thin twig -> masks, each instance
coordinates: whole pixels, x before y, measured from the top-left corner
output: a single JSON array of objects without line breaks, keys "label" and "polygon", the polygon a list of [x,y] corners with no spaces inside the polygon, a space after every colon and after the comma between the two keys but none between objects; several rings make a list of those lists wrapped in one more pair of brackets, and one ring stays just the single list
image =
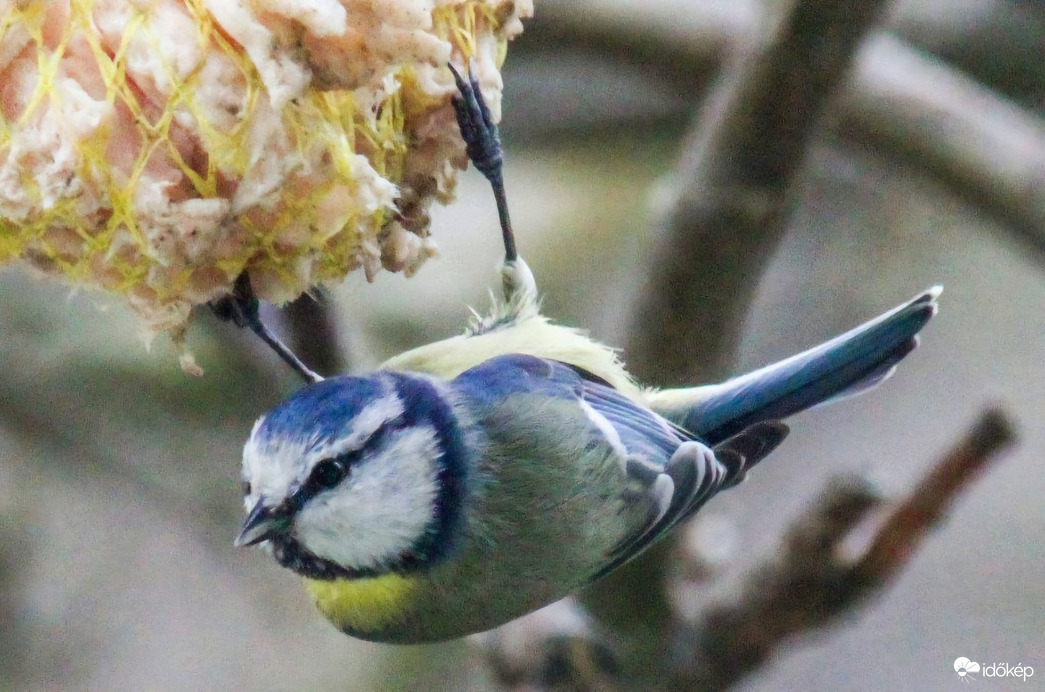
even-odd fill
[{"label": "thin twig", "polygon": [[885,583],[903,569],[927,534],[941,522],[946,512],[954,502],[976,478],[986,472],[1002,451],[1014,444],[1015,436],[1012,424],[1001,410],[991,409],[983,413],[975,425],[957,446],[949,452],[908,496],[906,500],[892,511],[876,533],[875,538],[859,561],[851,567],[851,580],[872,586]]},{"label": "thin twig", "polygon": [[676,689],[725,689],[764,663],[783,641],[797,634],[819,630],[834,625],[843,613],[851,613],[881,591],[908,565],[931,528],[937,527],[944,513],[977,476],[985,472],[1015,440],[1011,424],[1002,412],[988,409],[964,437],[901,502],[892,505],[865,552],[853,561],[841,556],[840,546],[863,517],[882,501],[867,484],[858,480],[834,481],[819,504],[796,522],[786,538],[783,556],[757,569],[746,580],[739,601],[707,610],[691,635],[693,656],[680,657],[681,664],[672,672],[671,680]]}]

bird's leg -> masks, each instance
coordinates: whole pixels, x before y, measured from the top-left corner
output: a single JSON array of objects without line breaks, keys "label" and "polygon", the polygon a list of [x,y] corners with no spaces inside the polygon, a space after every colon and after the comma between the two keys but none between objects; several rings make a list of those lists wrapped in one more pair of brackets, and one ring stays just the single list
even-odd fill
[{"label": "bird's leg", "polygon": [[231,295],[210,302],[210,306],[215,315],[221,320],[234,323],[238,327],[248,327],[286,363],[310,384],[322,381],[322,377],[307,367],[261,320],[259,309],[259,300],[254,293],[247,272],[242,272],[236,281]]},{"label": "bird's leg", "polygon": [[466,144],[466,151],[473,164],[487,179],[492,187],[497,205],[505,251],[505,264],[514,263],[518,258],[508,210],[502,172],[503,154],[497,126],[492,122],[490,113],[483,97],[477,80],[474,75],[474,61],[470,61],[468,79],[463,78],[453,65],[448,65],[454,76],[459,92],[452,100],[462,137]]},{"label": "bird's leg", "polygon": [[467,81],[452,65],[447,65],[454,76],[459,92],[452,100],[462,137],[466,144],[466,152],[473,164],[490,182],[496,200],[505,251],[505,259],[502,268],[503,295],[507,302],[521,305],[533,303],[536,299],[537,291],[533,275],[525,262],[518,256],[508,210],[502,171],[503,153],[497,127],[493,122],[474,73],[474,61],[470,61]]}]

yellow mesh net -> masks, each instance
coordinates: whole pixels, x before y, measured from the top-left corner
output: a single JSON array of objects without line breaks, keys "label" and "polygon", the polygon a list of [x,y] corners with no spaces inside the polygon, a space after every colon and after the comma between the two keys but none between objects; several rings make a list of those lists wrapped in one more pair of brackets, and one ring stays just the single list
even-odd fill
[{"label": "yellow mesh net", "polygon": [[435,250],[427,231],[427,205],[451,196],[455,170],[466,164],[449,99],[454,83],[444,64],[475,58],[485,94],[499,114],[500,67],[508,38],[522,30],[518,19],[531,13],[529,2],[473,0],[253,0],[71,0],[67,2],[0,0],[0,263],[21,259],[79,285],[98,287],[126,297],[151,332],[183,328],[191,307],[226,293],[241,271],[248,271],[257,294],[276,303],[292,299],[316,283],[337,279],[356,268],[413,272]]}]

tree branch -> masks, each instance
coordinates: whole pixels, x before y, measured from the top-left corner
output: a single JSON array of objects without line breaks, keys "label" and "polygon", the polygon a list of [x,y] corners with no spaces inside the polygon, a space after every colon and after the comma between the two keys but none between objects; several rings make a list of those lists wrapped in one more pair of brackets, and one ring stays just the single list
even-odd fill
[{"label": "tree branch", "polygon": [[885,584],[907,565],[918,547],[932,529],[941,524],[946,512],[973,481],[986,472],[1001,453],[1014,444],[1016,436],[1011,422],[1001,410],[988,409],[959,443],[943,458],[908,496],[906,500],[895,507],[883,522],[862,558],[851,566],[849,579],[853,584],[853,592],[875,589]]},{"label": "tree branch", "polygon": [[[793,2],[775,27],[734,61],[697,120],[685,146],[674,178],[677,187],[647,273],[651,278],[639,300],[627,350],[632,371],[642,381],[662,384],[705,381],[722,374],[735,353],[744,316],[761,272],[782,234],[788,191],[830,93],[845,74],[863,36],[873,25],[886,3],[851,0]],[[663,580],[670,546],[664,543],[594,585],[582,600],[598,621],[620,635],[628,650],[622,658],[640,668],[652,665],[671,631],[664,626],[672,619]]]},{"label": "tree branch", "polygon": [[886,3],[834,0],[797,2],[762,43],[739,54],[709,98],[689,136],[673,178],[674,195],[662,226],[648,273],[651,278],[640,297],[627,350],[632,370],[642,381],[664,384],[699,381],[724,374],[735,352],[744,315],[761,272],[783,234],[788,192],[830,95],[847,72],[864,35],[872,28]]},{"label": "tree branch", "polygon": [[[894,34],[878,31],[861,50],[853,74],[834,105],[825,129],[845,142],[903,161],[930,174],[988,214],[1013,227],[1023,239],[1045,255],[1045,130],[1040,113],[1019,107],[1019,103],[1038,103],[1044,84],[1036,64],[1024,58],[1037,52],[1035,27],[1045,23],[1045,13],[1032,4],[1004,2],[984,11],[970,31],[965,16],[959,23],[917,15],[917,7],[898,18]],[[694,92],[694,84],[703,85],[729,46],[740,41],[748,26],[743,19],[687,23],[666,21],[661,15],[640,9],[614,14],[607,10],[591,12],[588,6],[600,2],[574,0],[557,7],[550,28],[543,27],[549,13],[543,12],[520,44],[523,49],[532,38],[537,45],[580,45],[609,59],[641,64],[649,74],[677,89]],[[991,60],[979,65],[997,78],[998,88],[1014,90],[1019,102],[1010,101],[934,56],[913,47],[903,36],[951,55],[961,51],[961,65],[968,66],[970,53],[987,52]],[[638,57],[625,57],[632,41],[638,41]],[[1013,27],[1017,27],[1023,42],[1013,40]]]},{"label": "tree branch", "polygon": [[1039,251],[1045,255],[1045,122],[979,84],[888,35],[879,34],[865,45],[852,79],[838,104],[835,128],[840,135],[859,146],[904,159],[916,169],[925,170],[954,191],[1013,228]]},{"label": "tree branch", "polygon": [[783,556],[757,569],[745,581],[742,595],[736,603],[710,608],[692,633],[694,657],[681,657],[692,664],[674,671],[672,678],[677,689],[724,689],[763,664],[783,642],[797,634],[819,630],[834,625],[843,613],[851,613],[883,590],[908,565],[930,530],[940,524],[946,509],[951,506],[974,479],[986,471],[1015,440],[1011,424],[1002,412],[989,409],[957,444],[902,501],[892,504],[865,552],[853,561],[841,557],[841,545],[864,516],[883,502],[864,480],[835,481],[829,485],[823,500],[795,523],[785,539]]}]

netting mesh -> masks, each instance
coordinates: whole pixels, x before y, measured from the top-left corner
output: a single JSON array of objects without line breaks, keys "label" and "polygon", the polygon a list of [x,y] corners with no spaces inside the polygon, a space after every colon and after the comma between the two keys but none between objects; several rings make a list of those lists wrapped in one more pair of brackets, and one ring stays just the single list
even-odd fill
[{"label": "netting mesh", "polygon": [[530,13],[526,3],[482,1],[256,0],[252,3],[197,0],[81,0],[38,2],[0,2],[0,262],[21,259],[80,285],[96,286],[127,297],[152,332],[183,327],[191,307],[223,294],[245,269],[260,296],[281,303],[319,282],[340,278],[355,268],[413,272],[435,249],[426,233],[430,200],[446,201],[452,193],[455,169],[466,164],[449,100],[453,83],[444,63],[475,58],[484,90],[498,112],[501,64],[507,39],[519,30],[518,16]]}]

